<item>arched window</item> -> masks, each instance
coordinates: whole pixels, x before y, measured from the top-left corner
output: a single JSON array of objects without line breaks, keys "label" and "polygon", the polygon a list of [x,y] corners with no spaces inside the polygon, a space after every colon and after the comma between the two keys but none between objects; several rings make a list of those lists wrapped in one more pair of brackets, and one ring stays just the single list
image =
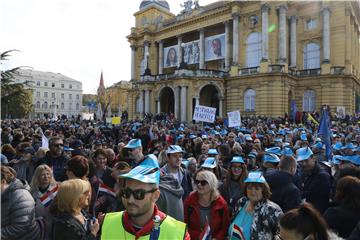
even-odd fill
[{"label": "arched window", "polygon": [[320,47],[318,44],[314,43],[308,43],[304,48],[304,69],[309,69],[320,68]]},{"label": "arched window", "polygon": [[304,92],[303,101],[303,111],[307,112],[311,112],[315,111],[316,105],[316,92],[313,90],[307,90]]},{"label": "arched window", "polygon": [[140,113],[141,105],[140,97],[137,97],[136,100],[136,113]]},{"label": "arched window", "polygon": [[44,102],[43,107],[45,109],[49,108],[48,107],[48,103],[46,102]]},{"label": "arched window", "polygon": [[247,111],[255,111],[256,99],[256,94],[255,90],[251,89],[249,89],[245,91],[244,98],[244,110]]},{"label": "arched window", "polygon": [[261,55],[261,36],[258,32],[254,32],[250,34],[249,35],[246,42],[246,63],[247,67],[256,67],[260,65]]},{"label": "arched window", "polygon": [[36,103],[36,108],[40,108],[40,102],[38,100]]}]

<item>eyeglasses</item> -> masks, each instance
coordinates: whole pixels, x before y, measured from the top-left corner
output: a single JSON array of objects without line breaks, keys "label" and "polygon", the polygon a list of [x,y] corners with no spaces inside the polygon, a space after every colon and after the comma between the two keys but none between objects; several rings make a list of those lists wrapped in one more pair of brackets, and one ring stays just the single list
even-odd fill
[{"label": "eyeglasses", "polygon": [[206,151],[208,149],[201,149],[201,151]]},{"label": "eyeglasses", "polygon": [[51,146],[56,147],[63,147],[65,145],[63,144],[54,144]]},{"label": "eyeglasses", "polygon": [[242,170],[242,167],[238,166],[237,166],[232,166],[231,169],[235,170],[239,170],[237,171]]},{"label": "eyeglasses", "polygon": [[195,185],[199,185],[200,184],[202,186],[204,186],[208,184],[209,183],[205,180],[194,180]]},{"label": "eyeglasses", "polygon": [[154,189],[146,191],[147,190],[141,189],[133,190],[129,188],[125,188],[125,189],[120,190],[120,196],[126,199],[130,198],[131,195],[133,195],[134,199],[139,200],[143,200],[145,196],[145,194],[150,193],[152,193],[156,191],[158,189]]}]

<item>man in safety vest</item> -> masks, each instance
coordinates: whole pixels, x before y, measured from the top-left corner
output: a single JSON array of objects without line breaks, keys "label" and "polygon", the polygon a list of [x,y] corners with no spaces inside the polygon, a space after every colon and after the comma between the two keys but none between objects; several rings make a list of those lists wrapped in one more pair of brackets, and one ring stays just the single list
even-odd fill
[{"label": "man in safety vest", "polygon": [[119,192],[126,210],[121,212],[106,213],[102,227],[101,240],[129,239],[147,239],[151,240],[162,239],[184,239],[189,240],[190,237],[186,229],[186,224],[175,219],[158,210],[155,203],[158,199],[160,195],[159,187],[160,175],[160,171],[158,163],[155,158],[152,162],[150,158],[140,164],[129,172],[118,176],[125,179],[124,188]]}]

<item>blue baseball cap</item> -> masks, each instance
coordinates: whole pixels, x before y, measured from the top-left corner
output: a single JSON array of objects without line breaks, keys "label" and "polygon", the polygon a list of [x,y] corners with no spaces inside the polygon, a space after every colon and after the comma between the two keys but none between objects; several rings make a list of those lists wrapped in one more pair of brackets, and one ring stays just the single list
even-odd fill
[{"label": "blue baseball cap", "polygon": [[276,137],[275,142],[279,142],[282,143],[282,139],[281,138],[277,138]]},{"label": "blue baseball cap", "polygon": [[273,147],[265,149],[266,154],[267,153],[271,153],[279,155],[281,154],[281,150],[280,147]]},{"label": "blue baseball cap", "polygon": [[216,159],[212,157],[208,157],[201,166],[201,167],[208,168],[212,169],[216,167]]},{"label": "blue baseball cap", "polygon": [[240,156],[234,156],[231,161],[230,163],[240,163],[245,164],[245,163],[242,157]]},{"label": "blue baseball cap", "polygon": [[307,137],[306,133],[301,133],[300,138],[302,141],[307,141]]},{"label": "blue baseball cap", "polygon": [[313,153],[309,147],[305,147],[301,148],[296,151],[296,156],[297,154],[296,160],[299,161],[307,160],[309,158],[313,155]]},{"label": "blue baseball cap", "polygon": [[252,151],[252,153],[251,151],[248,155],[248,158],[256,158],[257,154],[257,153]]},{"label": "blue baseball cap", "polygon": [[275,154],[271,153],[265,153],[263,161],[266,162],[275,163],[279,163],[280,161],[279,157]]},{"label": "blue baseball cap", "polygon": [[340,160],[342,160],[342,156],[340,155],[333,155],[332,159],[332,163],[336,165],[339,165],[340,164]]},{"label": "blue baseball cap", "polygon": [[266,183],[266,181],[264,177],[262,172],[256,171],[252,171],[254,172],[249,172],[248,176],[245,180],[244,182],[247,183]]},{"label": "blue baseball cap", "polygon": [[312,148],[319,149],[323,149],[325,145],[321,142],[320,141],[316,142],[313,146],[312,144]]},{"label": "blue baseball cap", "polygon": [[141,140],[142,139],[133,139],[129,141],[125,147],[126,148],[133,149],[142,147]]},{"label": "blue baseball cap", "polygon": [[178,145],[170,145],[167,150],[167,154],[179,153],[183,153],[184,152],[180,146]]},{"label": "blue baseball cap", "polygon": [[245,137],[246,142],[247,141],[253,141],[252,137],[248,135]]},{"label": "blue baseball cap", "polygon": [[358,155],[345,155],[347,156],[342,156],[341,160],[350,162],[356,165],[360,166],[360,156]]},{"label": "blue baseball cap", "polygon": [[341,142],[337,142],[331,147],[335,150],[341,150],[343,146]]},{"label": "blue baseball cap", "polygon": [[190,133],[189,138],[192,139],[196,138],[196,135],[192,134],[191,135]]},{"label": "blue baseball cap", "polygon": [[355,148],[354,144],[352,143],[348,143],[340,149],[343,149],[341,150],[347,149],[354,150]]},{"label": "blue baseball cap", "polygon": [[218,155],[219,154],[217,150],[215,149],[209,149],[207,154],[212,155]]},{"label": "blue baseball cap", "polygon": [[283,155],[294,156],[294,154],[291,148],[289,147],[285,147],[284,149],[283,147],[281,154]]}]

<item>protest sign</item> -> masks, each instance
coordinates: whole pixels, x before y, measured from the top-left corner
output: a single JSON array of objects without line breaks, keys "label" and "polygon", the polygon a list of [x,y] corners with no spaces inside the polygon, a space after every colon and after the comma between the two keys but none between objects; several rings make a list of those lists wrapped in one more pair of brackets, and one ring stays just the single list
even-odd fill
[{"label": "protest sign", "polygon": [[200,121],[212,123],[215,121],[216,108],[209,107],[198,105],[196,105],[194,111],[193,120],[198,121]]},{"label": "protest sign", "polygon": [[120,121],[120,117],[112,117],[112,124],[116,125],[120,124],[121,120]]},{"label": "protest sign", "polygon": [[234,112],[229,112],[227,113],[228,117],[228,121],[229,127],[234,127],[241,126],[241,118],[240,111],[232,111]]}]

